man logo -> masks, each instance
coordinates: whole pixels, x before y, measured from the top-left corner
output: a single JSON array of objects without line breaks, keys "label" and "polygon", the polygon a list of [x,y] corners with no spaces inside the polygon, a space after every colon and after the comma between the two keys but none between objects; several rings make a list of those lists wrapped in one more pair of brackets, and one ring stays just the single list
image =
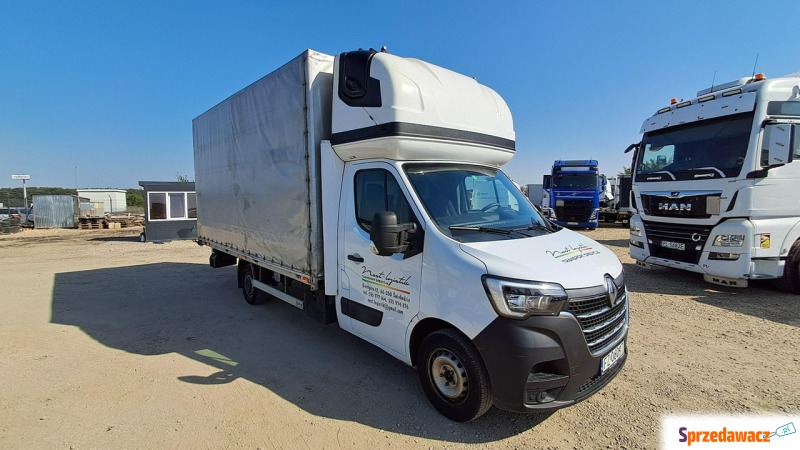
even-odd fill
[{"label": "man logo", "polygon": [[658,211],[683,211],[690,212],[692,208],[691,203],[670,203],[658,203]]}]

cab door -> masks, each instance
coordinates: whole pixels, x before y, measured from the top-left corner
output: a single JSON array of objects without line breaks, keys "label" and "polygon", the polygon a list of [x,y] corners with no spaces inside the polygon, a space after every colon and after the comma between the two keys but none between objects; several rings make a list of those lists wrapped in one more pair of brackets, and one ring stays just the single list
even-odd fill
[{"label": "cab door", "polygon": [[418,213],[410,205],[408,193],[394,167],[386,163],[349,164],[345,170],[345,180],[353,180],[350,188],[345,184],[340,207],[340,254],[343,259],[341,276],[349,281],[349,291],[344,291],[340,303],[341,313],[350,319],[350,331],[359,336],[399,356],[408,356],[406,335],[409,324],[419,311],[422,262],[423,255],[419,252],[398,253],[390,256],[380,256],[375,253],[370,237],[371,223],[376,212],[385,211],[395,212],[399,223],[415,223],[419,229]]}]

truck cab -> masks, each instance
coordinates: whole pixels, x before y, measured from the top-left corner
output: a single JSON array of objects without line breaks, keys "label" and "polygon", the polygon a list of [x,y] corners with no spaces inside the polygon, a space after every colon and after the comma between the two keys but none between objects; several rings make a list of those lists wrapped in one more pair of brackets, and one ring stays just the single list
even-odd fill
[{"label": "truck cab", "polygon": [[594,229],[599,225],[600,197],[602,189],[602,179],[598,169],[598,162],[594,160],[556,160],[552,167],[550,182],[549,203],[548,217],[559,225],[574,228],[583,228]]},{"label": "truck cab", "polygon": [[774,280],[779,288],[800,294],[800,211],[795,192],[800,176],[800,149],[797,126],[800,121],[800,76],[796,74],[772,79],[756,74],[699,91],[696,97],[680,102],[674,99],[641,124],[642,141],[628,148],[634,152],[632,199],[636,213],[630,220],[630,255],[643,267],[664,266],[700,273],[707,282],[734,287],[747,287],[750,280]]}]

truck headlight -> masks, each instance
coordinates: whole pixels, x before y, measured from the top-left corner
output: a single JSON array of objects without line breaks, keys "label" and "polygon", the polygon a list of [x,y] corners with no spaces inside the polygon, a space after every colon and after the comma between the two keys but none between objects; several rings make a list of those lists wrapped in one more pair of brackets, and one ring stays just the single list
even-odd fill
[{"label": "truck headlight", "polygon": [[596,221],[598,216],[599,211],[600,210],[597,209],[593,210],[590,216],[589,221]]},{"label": "truck headlight", "polygon": [[554,316],[559,314],[568,300],[567,294],[560,284],[554,283],[502,279],[484,275],[482,279],[487,294],[497,313],[505,318],[524,319],[532,315],[550,315]]},{"label": "truck headlight", "polygon": [[636,224],[630,223],[630,233],[631,235],[641,237],[642,235],[641,229],[638,224]]},{"label": "truck headlight", "polygon": [[742,247],[744,243],[745,236],[741,234],[720,234],[715,237],[713,243],[714,246],[731,247]]}]

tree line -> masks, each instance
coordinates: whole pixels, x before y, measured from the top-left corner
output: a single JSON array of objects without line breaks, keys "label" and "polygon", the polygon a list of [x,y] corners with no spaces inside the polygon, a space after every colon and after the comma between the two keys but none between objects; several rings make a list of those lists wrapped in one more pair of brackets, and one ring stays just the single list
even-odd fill
[{"label": "tree line", "polygon": [[[25,203],[23,200],[24,191],[22,187],[17,188],[0,188],[0,202],[6,207],[22,207]],[[26,189],[28,198],[27,205],[31,204],[33,195],[78,195],[75,189],[45,187],[29,187]],[[143,189],[126,189],[126,205],[130,207],[135,206],[144,207],[144,193]]]}]

